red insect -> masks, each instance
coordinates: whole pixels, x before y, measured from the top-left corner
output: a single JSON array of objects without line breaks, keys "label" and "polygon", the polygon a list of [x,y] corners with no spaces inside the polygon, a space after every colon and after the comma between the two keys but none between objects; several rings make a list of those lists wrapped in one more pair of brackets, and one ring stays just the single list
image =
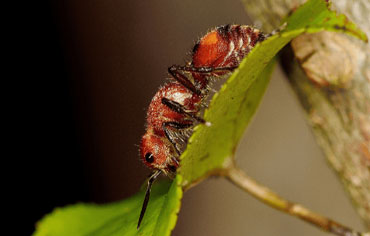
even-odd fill
[{"label": "red insect", "polygon": [[258,30],[249,26],[233,25],[225,25],[212,30],[199,40],[193,48],[192,57],[192,61],[185,66],[172,65],[168,70],[174,80],[167,83],[159,89],[151,101],[147,114],[147,128],[140,145],[140,152],[143,163],[154,170],[149,178],[146,193],[137,228],[139,227],[145,212],[148,203],[152,183],[162,172],[168,176],[174,177],[179,166],[179,157],[182,151],[178,146],[178,139],[186,141],[186,135],[182,135],[184,131],[189,130],[197,123],[207,124],[199,115],[206,97],[209,91],[209,82],[211,78],[223,75],[235,69],[239,65],[241,61],[257,43],[264,40],[267,36]]}]

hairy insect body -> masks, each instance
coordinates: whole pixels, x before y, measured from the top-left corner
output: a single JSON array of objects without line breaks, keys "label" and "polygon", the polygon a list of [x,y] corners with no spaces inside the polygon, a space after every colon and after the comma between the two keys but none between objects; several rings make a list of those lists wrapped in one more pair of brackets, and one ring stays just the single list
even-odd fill
[{"label": "hairy insect body", "polygon": [[160,88],[151,101],[147,114],[147,123],[146,132],[141,141],[140,148],[141,158],[145,165],[155,170],[148,180],[148,185],[143,206],[138,223],[138,228],[144,215],[149,198],[151,185],[161,172],[171,177],[175,176],[179,163],[178,157],[180,156],[181,150],[178,146],[178,141],[186,142],[187,136],[187,131],[199,123],[208,124],[204,119],[200,117],[200,113],[210,89],[209,84],[213,79],[226,74],[238,67],[241,61],[259,41],[263,41],[266,36],[258,30],[248,26],[234,25],[225,25],[212,30],[200,39],[193,49],[192,54],[192,60],[185,66],[171,66],[168,71],[173,80]]},{"label": "hairy insect body", "polygon": [[[190,92],[189,90],[177,82],[170,82],[161,87],[155,95],[150,103],[147,115],[147,132],[143,137],[140,147],[140,151],[142,154],[151,153],[155,159],[151,163],[146,160],[145,155],[142,155],[142,161],[149,167],[157,169],[162,169],[167,175],[169,173],[178,167],[178,161],[175,159],[178,155],[175,145],[168,140],[173,138],[171,132],[175,132],[179,125],[185,129],[193,126],[193,119],[188,115],[175,110],[164,103],[163,100],[165,99],[175,104],[179,104],[184,111],[190,114],[196,115],[199,113],[199,109],[198,105],[202,100],[201,96]],[[166,167],[171,166],[170,169]]]},{"label": "hairy insect body", "polygon": [[[191,128],[195,124],[200,122],[204,124],[204,120],[198,117],[202,103],[208,93],[210,80],[218,76],[226,74],[236,68],[257,42],[264,40],[265,36],[260,31],[249,26],[233,25],[226,25],[217,28],[211,31],[199,40],[197,44],[193,47],[192,59],[187,66],[173,66],[169,68],[169,72],[175,81],[170,82],[161,87],[155,95],[150,103],[147,115],[147,132],[144,136],[141,143],[141,158],[146,165],[154,169],[166,169],[166,165],[178,166],[175,160],[181,151],[176,150],[176,145],[171,133]],[[156,136],[156,139],[168,138],[170,142],[153,142],[154,138],[148,139],[148,136]],[[152,154],[150,162],[146,161],[146,156]],[[166,150],[157,151],[161,149],[168,149]],[[174,146],[175,152],[172,151]]]},{"label": "hairy insect body", "polygon": [[260,31],[249,26],[233,25],[225,25],[227,26],[220,27],[204,36],[195,46],[193,51],[192,64],[195,67],[211,67],[215,68],[220,67],[237,67],[245,56],[255,45],[258,42],[264,40],[265,36]]},{"label": "hairy insect body", "polygon": [[163,103],[162,100],[164,98],[177,103],[181,105],[186,111],[196,113],[198,112],[197,105],[201,100],[201,97],[197,95],[192,93],[186,88],[177,82],[171,82],[166,84],[162,87],[158,91],[153,98],[149,106],[147,117],[147,126],[152,127],[157,135],[165,136],[163,128],[163,123],[168,122],[188,123],[192,123],[192,120],[186,115],[178,112],[172,109]]}]

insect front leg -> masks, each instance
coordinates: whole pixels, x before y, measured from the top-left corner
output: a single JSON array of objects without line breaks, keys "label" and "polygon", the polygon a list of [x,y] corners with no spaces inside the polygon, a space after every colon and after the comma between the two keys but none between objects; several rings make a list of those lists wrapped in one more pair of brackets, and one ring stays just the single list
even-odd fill
[{"label": "insect front leg", "polygon": [[162,125],[162,127],[167,138],[172,144],[175,148],[176,151],[179,156],[182,154],[177,146],[177,143],[175,139],[171,133],[170,129],[173,128],[171,129],[181,130],[189,128],[193,126],[193,123],[188,123],[170,122],[164,122]]}]

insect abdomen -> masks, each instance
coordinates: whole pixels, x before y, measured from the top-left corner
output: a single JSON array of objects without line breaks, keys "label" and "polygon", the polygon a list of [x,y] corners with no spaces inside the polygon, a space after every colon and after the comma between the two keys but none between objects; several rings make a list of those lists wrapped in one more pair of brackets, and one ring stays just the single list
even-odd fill
[{"label": "insect abdomen", "polygon": [[211,31],[201,38],[194,47],[193,52],[192,65],[195,67],[237,67],[246,54],[256,45],[256,43],[265,39],[265,35],[258,30],[248,26],[234,25],[223,25]]}]

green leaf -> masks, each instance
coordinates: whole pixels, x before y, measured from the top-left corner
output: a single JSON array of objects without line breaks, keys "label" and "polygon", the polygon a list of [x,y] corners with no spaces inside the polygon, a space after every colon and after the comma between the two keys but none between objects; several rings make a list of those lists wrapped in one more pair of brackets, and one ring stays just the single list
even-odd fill
[{"label": "green leaf", "polygon": [[153,186],[151,197],[144,219],[139,230],[136,229],[142,204],[144,197],[144,192],[141,192],[132,197],[120,202],[102,205],[90,204],[81,203],[63,208],[58,208],[38,222],[34,236],[77,236],[84,235],[89,236],[108,235],[112,236],[117,235],[133,236],[134,235],[169,235],[176,223],[177,218],[177,214],[180,208],[180,201],[182,197],[182,190],[178,185],[181,177],[177,177],[172,183],[168,181],[161,181]]},{"label": "green leaf", "polygon": [[220,174],[231,162],[240,139],[244,131],[254,114],[267,85],[269,76],[272,70],[273,64],[272,59],[278,52],[283,47],[287,44],[294,38],[305,32],[313,33],[324,30],[345,32],[366,41],[366,35],[360,30],[343,15],[338,15],[327,8],[328,4],[323,0],[311,0],[296,10],[287,20],[286,28],[280,33],[269,38],[256,46],[247,56],[217,94],[213,97],[208,110],[206,110],[204,119],[212,124],[210,127],[203,125],[198,125],[195,129],[194,133],[190,139],[186,150],[181,157],[181,167],[179,172],[183,177],[183,181],[182,185],[186,188],[196,183],[210,175],[216,173]]},{"label": "green leaf", "polygon": [[304,29],[306,32],[311,33],[317,32],[321,30],[325,30],[343,32],[356,37],[366,42],[368,41],[367,35],[363,32],[352,22],[343,14],[339,14],[334,11],[329,10],[331,4],[323,0],[311,0],[295,11],[286,21],[288,22],[287,26],[284,31],[286,32],[295,30]]},{"label": "green leaf", "polygon": [[[182,156],[180,172],[184,179],[183,185],[187,186],[199,180],[216,171],[220,171],[227,166],[236,148],[236,146],[245,128],[255,112],[268,84],[270,75],[275,63],[274,59],[260,75],[256,73],[251,75],[250,79],[246,79],[242,74],[241,78],[239,73],[243,74],[249,70],[237,70],[228,81],[226,86],[223,86],[219,92],[213,99],[208,109],[205,113],[205,120],[211,122],[211,127],[201,125],[196,127],[194,133],[189,141],[188,147]],[[253,64],[259,64],[258,62]]]},{"label": "green leaf", "polygon": [[367,41],[366,35],[362,32],[344,16],[328,10],[326,0],[310,0],[291,15],[287,20],[286,28],[280,33],[269,38],[255,47],[242,62],[219,91],[212,99],[209,108],[205,112],[204,119],[212,123],[211,127],[200,125],[196,127],[187,147],[181,158],[181,167],[176,178],[171,184],[164,182],[154,185],[150,201],[140,229],[136,230],[136,226],[144,197],[143,192],[121,202],[105,205],[79,204],[56,210],[42,219],[37,225],[37,229],[33,236],[108,235],[169,235],[176,222],[182,196],[182,190],[181,186],[187,188],[205,178],[209,175],[216,172],[221,173],[231,162],[239,141],[256,110],[262,98],[268,84],[270,75],[275,63],[274,57],[280,49],[300,34],[307,32],[311,33],[325,30],[345,32]]}]

